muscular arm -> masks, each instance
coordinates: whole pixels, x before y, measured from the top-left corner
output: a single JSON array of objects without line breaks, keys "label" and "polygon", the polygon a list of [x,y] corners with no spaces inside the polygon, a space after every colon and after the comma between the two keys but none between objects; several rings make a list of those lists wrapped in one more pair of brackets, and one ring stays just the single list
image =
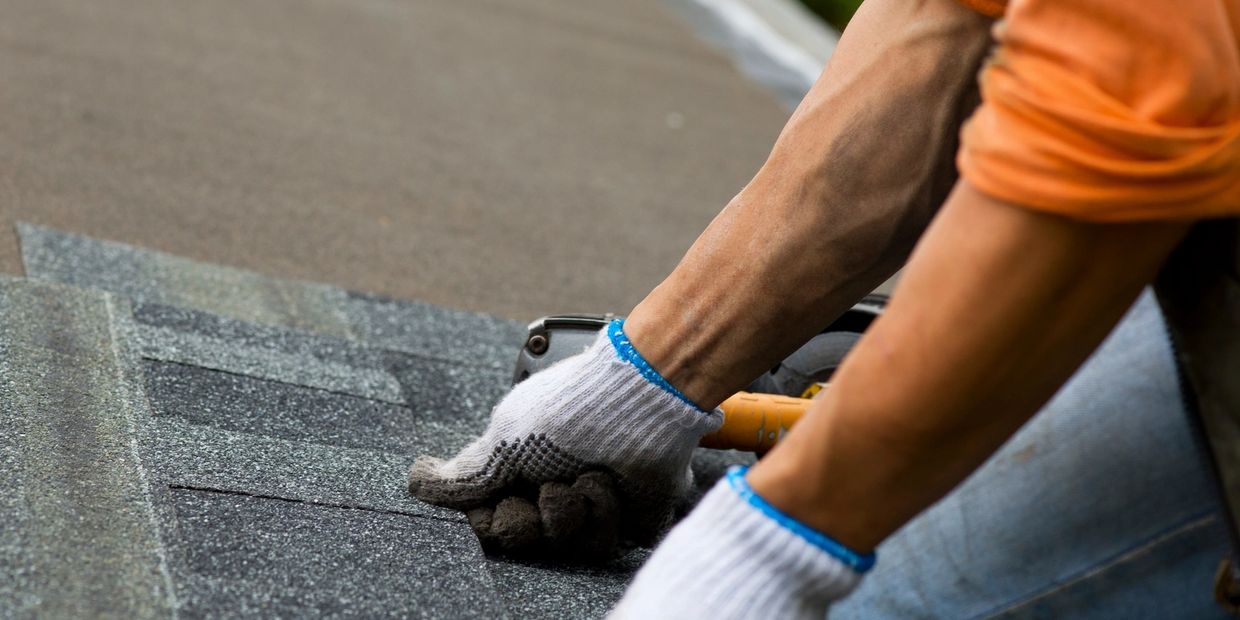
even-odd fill
[{"label": "muscular arm", "polygon": [[625,329],[637,347],[667,379],[699,404],[710,409],[791,352],[898,269],[955,180],[954,157],[960,123],[976,105],[975,71],[989,46],[989,21],[951,0],[868,0],[851,22],[826,70],[786,126],[765,165],[697,240],[675,271],[629,314]]},{"label": "muscular arm", "polygon": [[857,549],[869,549],[961,481],[1026,421],[1057,389],[1105,337],[1185,232],[1185,223],[1089,224],[1001,203],[960,183],[916,250],[888,308],[845,362],[823,399],[818,400],[798,427],[749,473],[754,490],[791,515]]}]

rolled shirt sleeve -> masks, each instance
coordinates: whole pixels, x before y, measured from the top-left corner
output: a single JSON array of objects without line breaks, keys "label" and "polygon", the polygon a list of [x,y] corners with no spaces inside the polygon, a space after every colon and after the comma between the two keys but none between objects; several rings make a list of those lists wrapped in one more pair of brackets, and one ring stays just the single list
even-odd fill
[{"label": "rolled shirt sleeve", "polygon": [[1184,0],[1146,3],[1129,0],[1013,0],[995,28],[997,47],[979,75],[983,103],[963,128],[958,163],[962,176],[980,191],[1007,202],[1088,221],[1189,220],[1240,214],[1240,0]]}]

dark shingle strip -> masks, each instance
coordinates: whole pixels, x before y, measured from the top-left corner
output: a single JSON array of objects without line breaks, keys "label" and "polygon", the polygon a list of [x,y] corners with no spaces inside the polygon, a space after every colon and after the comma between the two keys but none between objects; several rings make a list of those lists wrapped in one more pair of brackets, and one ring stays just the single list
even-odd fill
[{"label": "dark shingle strip", "polygon": [[6,546],[15,542],[23,548],[0,553],[2,560],[30,563],[0,569],[11,580],[3,587],[17,596],[4,599],[37,615],[49,617],[157,617],[169,615],[174,604],[143,470],[135,450],[136,427],[113,337],[111,300],[105,295],[52,284],[0,280],[0,410],[4,418],[0,428],[6,473],[0,491],[13,497],[0,504],[6,529],[21,523],[21,534],[1,538]]},{"label": "dark shingle strip", "polygon": [[279,438],[408,454],[416,445],[417,438],[413,431],[414,414],[408,408],[390,403],[296,385],[176,363],[142,360],[146,388],[153,415],[179,418],[194,424]]},{"label": "dark shingle strip", "polygon": [[403,404],[402,390],[398,381],[382,368],[349,366],[323,361],[312,356],[293,354],[270,348],[249,346],[243,341],[228,340],[162,328],[146,328],[139,331],[139,352],[144,358],[191,365],[304,386],[398,404]]},{"label": "dark shingle strip", "polygon": [[510,369],[438,362],[424,359],[416,356],[393,353],[388,356],[388,369],[399,381],[404,392],[404,400],[415,413],[412,431],[419,439],[418,451],[443,456],[455,453],[486,428],[491,410],[508,391],[511,378]]},{"label": "dark shingle strip", "polygon": [[487,410],[505,389],[501,381],[483,370],[424,360],[397,360],[394,371],[401,379],[408,407],[340,393],[175,363],[144,359],[142,365],[149,402],[154,416],[178,418],[195,424],[286,439],[384,451],[410,456],[421,453],[449,453],[462,447],[485,428]]},{"label": "dark shingle strip", "polygon": [[417,302],[387,298],[382,296],[350,292],[344,301],[343,314],[349,318],[351,327],[357,338],[381,347],[436,358],[454,360],[470,364],[495,366],[506,370],[510,376],[517,352],[524,341],[526,330],[523,324],[486,315]]},{"label": "dark shingle strip", "polygon": [[608,566],[600,568],[538,565],[510,562],[499,559],[489,559],[488,565],[500,593],[513,616],[530,620],[559,618],[564,617],[565,610],[572,610],[575,618],[602,618],[620,598],[636,571],[649,555],[647,550],[636,550]]},{"label": "dark shingle strip", "polygon": [[383,368],[383,350],[359,341],[280,326],[265,325],[221,316],[189,308],[152,303],[136,303],[133,308],[132,316],[135,323],[146,330],[162,333],[173,332],[218,341],[224,341],[243,348],[275,351],[293,357],[318,361],[329,364],[355,368]]},{"label": "dark shingle strip", "polygon": [[314,506],[280,500],[174,488],[170,495],[181,533],[174,556],[183,616],[228,616],[295,617],[318,616],[450,618],[504,616],[503,609],[477,543],[467,525],[358,510]]},{"label": "dark shingle strip", "polygon": [[456,522],[465,521],[460,513],[422,503],[406,493],[406,478],[411,456],[278,439],[189,424],[179,420],[157,419],[151,421],[151,449],[146,457],[162,482],[171,486],[210,489],[263,497],[276,497],[325,506],[344,506],[427,517]]}]

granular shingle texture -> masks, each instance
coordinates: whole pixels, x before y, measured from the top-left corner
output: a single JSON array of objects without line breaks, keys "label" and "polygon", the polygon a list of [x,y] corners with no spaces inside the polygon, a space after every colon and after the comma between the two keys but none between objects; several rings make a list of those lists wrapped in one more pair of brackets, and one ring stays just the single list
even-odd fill
[{"label": "granular shingle texture", "polygon": [[[31,279],[0,282],[0,416],[0,515],[16,527],[0,528],[0,617],[23,615],[224,616],[551,617],[598,618],[613,604],[647,553],[639,550],[605,567],[588,568],[523,564],[486,557],[461,513],[423,504],[405,492],[406,470],[416,454],[451,455],[485,427],[490,407],[504,394],[523,329],[518,324],[473,313],[343,291],[316,284],[285,281],[35,227],[20,228]],[[739,454],[698,451],[699,487],[707,486]]]},{"label": "granular shingle texture", "polygon": [[165,615],[172,610],[168,578],[148,497],[146,474],[136,452],[137,421],[125,398],[124,374],[112,334],[113,302],[103,294],[50,284],[5,280],[0,282],[0,457],[2,464],[0,518],[3,522],[0,558],[0,616],[32,614],[53,617],[140,617]]},{"label": "granular shingle texture", "polygon": [[323,615],[359,617],[447,617],[454,616],[499,617],[505,613],[469,528],[463,524],[411,518],[401,515],[225,493],[175,488],[169,494],[180,532],[176,555],[182,611],[187,616],[253,615],[261,617]]},{"label": "granular shingle texture", "polygon": [[414,416],[407,407],[324,390],[202,368],[183,364],[144,360],[142,364],[146,379],[146,387],[153,415],[179,418],[193,424],[299,441],[358,448],[374,447],[394,452],[415,450],[415,436],[410,431]]},{"label": "granular shingle texture", "polygon": [[[229,267],[197,263],[177,256],[105,241],[100,241],[28,224],[18,225],[27,276],[112,292],[132,300],[186,308],[260,325],[286,327],[375,344],[382,348],[481,365],[490,364],[510,365],[524,334],[521,324],[480,314],[347,291],[320,284],[277,279]],[[220,320],[213,331],[218,332],[228,322]]]}]

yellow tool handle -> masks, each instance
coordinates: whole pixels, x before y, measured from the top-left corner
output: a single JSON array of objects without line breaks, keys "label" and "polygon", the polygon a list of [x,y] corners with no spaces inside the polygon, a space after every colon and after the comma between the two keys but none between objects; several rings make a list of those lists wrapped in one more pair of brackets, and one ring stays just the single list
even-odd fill
[{"label": "yellow tool handle", "polygon": [[810,399],[758,393],[738,392],[719,405],[724,415],[724,425],[717,431],[703,437],[699,446],[717,449],[732,449],[752,451],[762,454],[771,448],[804,414],[810,403]]}]

